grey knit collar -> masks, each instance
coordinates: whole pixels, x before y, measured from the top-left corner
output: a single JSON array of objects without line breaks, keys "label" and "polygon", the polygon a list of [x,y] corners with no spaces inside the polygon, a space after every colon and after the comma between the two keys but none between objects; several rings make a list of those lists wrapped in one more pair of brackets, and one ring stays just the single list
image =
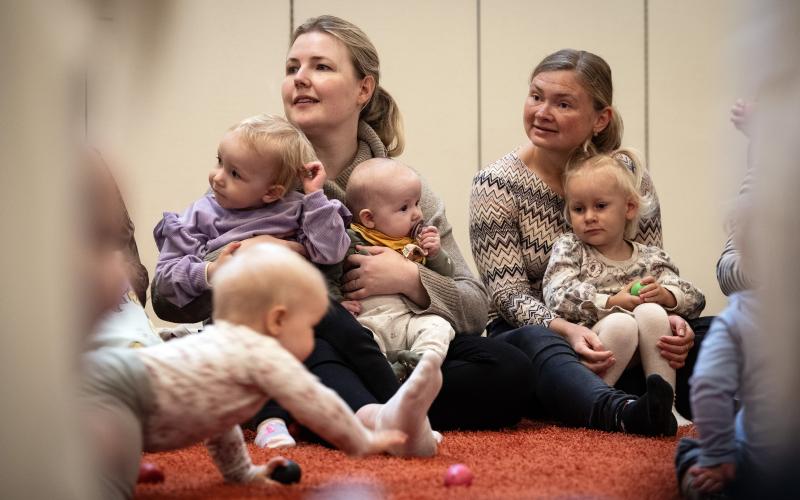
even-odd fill
[{"label": "grey knit collar", "polygon": [[358,149],[350,165],[341,172],[334,181],[337,186],[344,191],[354,168],[361,163],[372,158],[383,158],[387,157],[387,151],[385,146],[372,127],[363,121],[359,121],[357,136],[358,140]]}]

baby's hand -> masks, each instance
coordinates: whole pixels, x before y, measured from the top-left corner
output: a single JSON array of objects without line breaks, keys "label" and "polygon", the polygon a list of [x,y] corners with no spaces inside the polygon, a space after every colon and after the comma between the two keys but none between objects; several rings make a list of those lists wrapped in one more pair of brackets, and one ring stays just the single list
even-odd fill
[{"label": "baby's hand", "polygon": [[207,279],[210,281],[216,271],[230,259],[235,251],[241,246],[241,242],[236,241],[228,244],[220,253],[216,260],[209,262],[206,269]]},{"label": "baby's hand", "polygon": [[275,469],[280,466],[286,466],[290,463],[287,459],[281,456],[272,457],[265,465],[254,465],[252,466],[250,478],[247,482],[251,484],[264,484],[275,485],[280,483],[270,478]]},{"label": "baby's hand", "polygon": [[642,287],[639,292],[639,296],[643,302],[659,304],[667,308],[673,308],[678,304],[673,294],[656,281],[654,277],[648,276],[641,280]]},{"label": "baby's hand", "polygon": [[303,186],[305,194],[309,194],[321,190],[327,178],[327,175],[324,167],[322,163],[318,161],[314,161],[306,164],[303,166],[304,172],[302,179]]},{"label": "baby's hand", "polygon": [[356,300],[345,300],[341,302],[343,307],[355,316],[357,316],[361,313],[362,307],[360,301]]},{"label": "baby's hand", "polygon": [[610,308],[617,306],[628,311],[633,311],[634,308],[642,303],[640,296],[635,296],[630,293],[631,287],[639,280],[635,280],[627,285],[619,292],[608,299],[606,304],[606,308]]},{"label": "baby's hand", "polygon": [[716,493],[722,491],[726,484],[735,478],[736,468],[734,463],[723,463],[713,467],[707,467],[693,466],[687,471],[694,476],[692,484],[695,489],[703,493]]},{"label": "baby's hand", "polygon": [[731,121],[737,129],[741,131],[745,136],[749,137],[752,127],[752,118],[755,107],[755,102],[741,99],[738,98],[731,109]]},{"label": "baby's hand", "polygon": [[432,258],[437,256],[441,247],[440,235],[438,229],[434,226],[427,226],[422,229],[417,237],[417,240],[427,256]]}]

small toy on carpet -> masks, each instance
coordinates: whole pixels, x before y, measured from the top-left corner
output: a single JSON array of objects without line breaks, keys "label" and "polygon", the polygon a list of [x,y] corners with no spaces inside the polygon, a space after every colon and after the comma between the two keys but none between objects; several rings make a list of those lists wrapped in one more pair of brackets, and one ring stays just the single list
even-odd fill
[{"label": "small toy on carpet", "polygon": [[285,465],[278,465],[273,471],[270,476],[270,478],[283,484],[299,483],[302,474],[300,466],[295,461],[287,460]]},{"label": "small toy on carpet", "polygon": [[165,475],[156,464],[148,462],[140,462],[139,473],[137,483],[162,483],[165,479]]},{"label": "small toy on carpet", "polygon": [[454,464],[449,466],[444,477],[444,483],[446,487],[455,486],[470,486],[474,480],[474,475],[470,469],[464,464]]}]

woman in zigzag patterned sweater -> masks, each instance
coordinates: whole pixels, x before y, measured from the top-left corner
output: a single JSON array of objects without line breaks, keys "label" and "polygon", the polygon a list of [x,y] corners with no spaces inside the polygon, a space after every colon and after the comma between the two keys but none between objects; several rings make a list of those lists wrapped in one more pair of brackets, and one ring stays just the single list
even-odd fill
[{"label": "woman in zigzag patterned sweater", "polygon": [[[612,103],[611,69],[603,59],[589,52],[564,49],[548,56],[534,69],[524,110],[524,125],[530,142],[494,162],[476,175],[473,182],[470,207],[470,233],[473,255],[482,279],[489,292],[492,309],[487,330],[489,335],[519,347],[533,362],[530,413],[547,415],[569,425],[653,435],[669,433],[674,427],[671,414],[673,392],[671,387],[634,388],[645,395],[637,397],[606,385],[599,376],[615,362],[612,353],[604,348],[594,332],[558,317],[543,304],[542,281],[554,241],[568,230],[564,217],[562,174],[568,159],[579,148],[595,152],[609,152],[621,146],[622,121]],[[692,367],[684,367],[695,340],[694,330],[679,316],[671,316],[670,321],[674,335],[662,337],[659,346],[662,355],[678,372],[679,409],[683,415],[689,415],[686,383]],[[641,220],[635,241],[648,245],[662,246],[660,212],[650,176],[645,171],[642,192],[652,192],[655,208],[649,218]],[[617,387],[627,387],[622,379]]]}]

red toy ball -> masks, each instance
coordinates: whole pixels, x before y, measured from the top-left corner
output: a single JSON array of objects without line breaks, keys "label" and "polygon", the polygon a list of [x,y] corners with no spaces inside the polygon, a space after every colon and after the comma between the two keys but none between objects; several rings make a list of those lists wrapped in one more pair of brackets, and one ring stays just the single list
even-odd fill
[{"label": "red toy ball", "polygon": [[444,478],[444,482],[445,486],[470,486],[474,480],[474,475],[470,469],[464,464],[456,464],[449,466]]},{"label": "red toy ball", "polygon": [[139,473],[137,481],[139,483],[162,483],[165,479],[164,473],[155,464],[147,462],[140,463]]}]

